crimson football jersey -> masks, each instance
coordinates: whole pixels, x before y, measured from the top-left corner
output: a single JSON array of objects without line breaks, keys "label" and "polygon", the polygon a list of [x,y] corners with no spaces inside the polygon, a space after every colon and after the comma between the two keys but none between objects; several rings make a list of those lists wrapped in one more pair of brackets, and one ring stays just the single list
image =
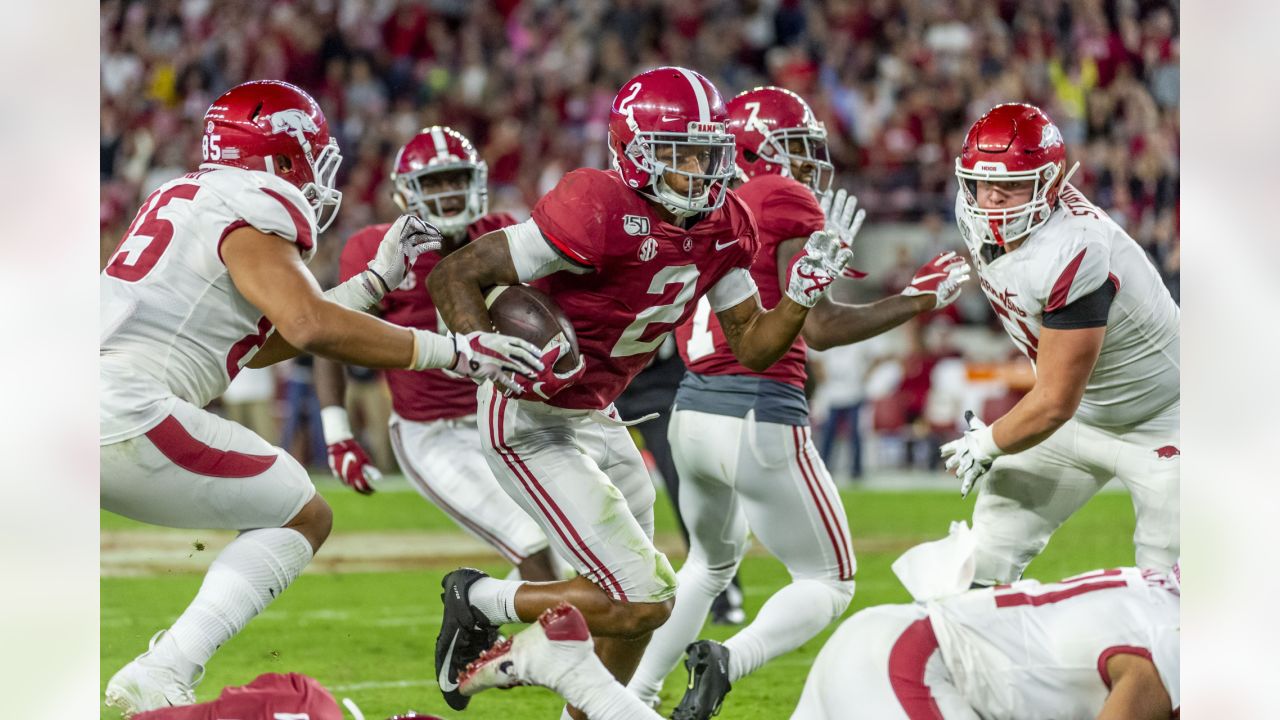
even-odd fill
[{"label": "crimson football jersey", "polygon": [[301,720],[344,720],[343,714],[334,698],[317,680],[298,673],[264,673],[246,685],[225,687],[215,701],[149,711],[134,716],[135,720],[279,720],[286,718]]},{"label": "crimson football jersey", "polygon": [[[395,413],[408,420],[423,422],[464,416],[476,413],[476,384],[468,378],[451,378],[439,370],[418,371],[391,369],[385,371]],[[379,305],[382,317],[390,323],[444,333],[439,315],[427,289],[427,276],[444,257],[438,252],[427,252],[418,258],[402,283],[384,296]],[[380,224],[363,228],[348,239],[340,258],[340,274],[343,281],[358,274],[367,268],[390,224]],[[517,222],[507,213],[492,213],[475,220],[467,229],[469,241]]]},{"label": "crimson football jersey", "polygon": [[573,324],[585,363],[584,374],[576,383],[555,395],[547,404],[572,409],[606,409],[650,359],[669,333],[692,315],[699,298],[734,268],[749,268],[759,243],[754,221],[743,202],[730,190],[724,205],[686,229],[665,222],[640,195],[628,187],[614,170],[580,169],[567,174],[535,206],[531,217],[545,238],[569,263],[592,271],[585,274],[558,272],[531,283],[551,295]]},{"label": "crimson football jersey", "polygon": [[[767,309],[775,307],[783,295],[778,279],[778,245],[792,238],[805,238],[824,227],[825,220],[814,193],[794,179],[778,175],[759,175],[740,186],[735,192],[751,212],[758,228],[760,246],[750,270],[758,288],[762,306]],[[675,331],[680,353],[690,371],[702,375],[742,375],[769,379],[803,388],[806,380],[805,364],[807,347],[802,337],[798,337],[783,357],[765,371],[752,371],[737,361],[709,304],[703,299],[693,316]]]}]

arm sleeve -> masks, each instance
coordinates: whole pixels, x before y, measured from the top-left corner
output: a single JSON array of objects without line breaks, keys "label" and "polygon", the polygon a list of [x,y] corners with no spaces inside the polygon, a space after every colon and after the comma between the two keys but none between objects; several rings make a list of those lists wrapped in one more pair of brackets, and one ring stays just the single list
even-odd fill
[{"label": "arm sleeve", "polygon": [[544,236],[533,219],[521,223],[509,226],[503,229],[507,237],[509,252],[518,277],[523,282],[529,282],[562,270],[578,274],[588,273],[590,269],[572,262],[554,248]]},{"label": "arm sleeve", "polygon": [[1107,280],[1100,287],[1059,309],[1045,312],[1042,319],[1044,327],[1052,329],[1078,329],[1098,327],[1107,325],[1109,311],[1117,291],[1115,283]]},{"label": "arm sleeve", "polygon": [[708,289],[707,296],[713,312],[717,313],[737,305],[757,293],[757,286],[749,271],[745,268],[734,268]]},{"label": "arm sleeve", "polygon": [[604,254],[602,246],[604,230],[601,226],[602,219],[608,216],[601,195],[592,185],[593,176],[584,169],[569,173],[535,205],[531,218],[548,245],[568,262],[584,270],[600,270],[603,264]]},{"label": "arm sleeve", "polygon": [[1096,290],[1109,280],[1110,259],[1106,247],[1100,243],[1088,242],[1075,246],[1068,251],[1063,269],[1059,271],[1045,301],[1044,310],[1046,315],[1061,309]]}]

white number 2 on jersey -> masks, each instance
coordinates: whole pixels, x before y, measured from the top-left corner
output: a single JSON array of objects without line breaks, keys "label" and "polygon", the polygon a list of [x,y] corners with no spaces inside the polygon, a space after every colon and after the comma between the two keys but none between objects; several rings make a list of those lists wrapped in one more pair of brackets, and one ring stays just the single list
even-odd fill
[{"label": "white number 2 on jersey", "polygon": [[611,357],[625,357],[652,351],[661,345],[670,331],[662,333],[648,342],[640,339],[650,324],[658,323],[675,324],[680,318],[695,292],[699,271],[695,264],[678,266],[667,266],[656,272],[648,290],[648,294],[661,294],[667,285],[678,283],[682,286],[672,303],[648,307],[638,314],[634,321],[628,325],[611,351]]},{"label": "white number 2 on jersey", "polygon": [[692,331],[686,350],[690,362],[695,361],[712,353],[715,348],[713,335],[709,329],[709,322],[711,314],[710,300],[704,296],[699,299],[693,318]]}]

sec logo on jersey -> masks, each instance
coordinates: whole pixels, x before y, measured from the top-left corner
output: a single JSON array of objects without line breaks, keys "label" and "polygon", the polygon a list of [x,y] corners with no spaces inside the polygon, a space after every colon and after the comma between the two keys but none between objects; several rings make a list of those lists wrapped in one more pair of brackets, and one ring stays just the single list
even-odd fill
[{"label": "sec logo on jersey", "polygon": [[657,255],[658,249],[658,245],[657,240],[651,237],[646,239],[639,249],[638,254],[640,260],[646,262],[650,261]]},{"label": "sec logo on jersey", "polygon": [[650,230],[649,219],[643,216],[629,215],[625,215],[623,219],[623,229],[628,235],[637,236],[643,236],[649,234]]}]

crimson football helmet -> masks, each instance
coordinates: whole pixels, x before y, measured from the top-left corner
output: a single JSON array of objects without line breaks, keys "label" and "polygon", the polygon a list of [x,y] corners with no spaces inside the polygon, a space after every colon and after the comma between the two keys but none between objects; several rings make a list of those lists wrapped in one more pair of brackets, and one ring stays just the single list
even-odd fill
[{"label": "crimson football helmet", "polygon": [[263,80],[247,82],[232,88],[214,101],[204,116],[204,135],[202,139],[203,165],[221,165],[272,173],[298,187],[316,212],[317,229],[322,232],[332,223],[340,207],[342,193],[335,188],[336,174],[342,159],[336,140],[330,137],[324,114],[311,96],[296,86],[282,81]]},{"label": "crimson football helmet", "polygon": [[[766,86],[744,91],[727,103],[728,128],[736,139],[736,161],[738,173],[747,178],[765,174],[776,174],[794,178],[811,188],[818,195],[830,188],[835,170],[829,159],[826,142],[827,134],[824,124],[816,119],[809,105],[796,93],[780,87]],[[795,171],[797,167],[804,169],[798,178]]]},{"label": "crimson football helmet", "polygon": [[[968,131],[960,154],[955,163],[955,172],[959,181],[961,206],[971,229],[982,241],[1000,246],[1028,235],[1047,221],[1056,205],[1059,193],[1079,164],[1066,173],[1066,148],[1060,129],[1038,108],[1028,104],[1010,103],[998,105],[987,112]],[[1002,182],[1033,182],[1030,201],[1018,206],[986,209],[978,205],[977,181]]]},{"label": "crimson football helmet", "polygon": [[[443,234],[453,236],[463,233],[469,225],[488,213],[487,165],[480,157],[472,143],[462,134],[448,127],[433,126],[422,130],[399,150],[394,161],[391,176],[394,186],[393,197],[402,210],[413,213],[439,228]],[[428,193],[423,190],[423,180],[431,175],[458,172],[468,172],[465,186]],[[445,201],[455,198],[461,199],[461,211],[446,215]]]},{"label": "crimson football helmet", "polygon": [[[609,142],[614,166],[628,185],[642,195],[659,203],[678,217],[685,218],[717,209],[726,201],[725,185],[733,176],[734,138],[726,129],[727,114],[721,96],[713,84],[697,72],[679,67],[661,67],[638,75],[627,82],[615,97],[610,113]],[[664,174],[682,176],[689,184],[684,193],[672,188]]]}]

